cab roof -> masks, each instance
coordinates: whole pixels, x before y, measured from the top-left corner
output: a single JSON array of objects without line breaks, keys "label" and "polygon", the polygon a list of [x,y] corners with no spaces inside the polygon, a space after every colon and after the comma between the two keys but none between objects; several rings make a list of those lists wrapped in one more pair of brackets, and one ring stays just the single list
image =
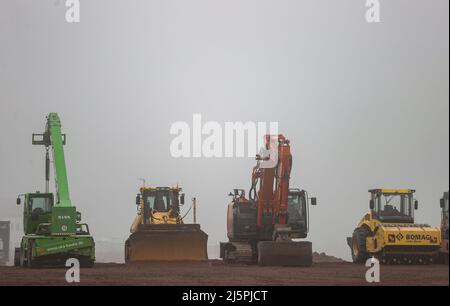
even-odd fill
[{"label": "cab roof", "polygon": [[370,193],[383,194],[412,194],[416,192],[416,190],[410,189],[392,189],[384,188],[380,188],[378,189],[373,189],[369,190]]},{"label": "cab roof", "polygon": [[170,191],[179,192],[183,189],[179,187],[157,187],[147,186],[145,187],[141,187],[140,190],[141,192],[148,191]]}]

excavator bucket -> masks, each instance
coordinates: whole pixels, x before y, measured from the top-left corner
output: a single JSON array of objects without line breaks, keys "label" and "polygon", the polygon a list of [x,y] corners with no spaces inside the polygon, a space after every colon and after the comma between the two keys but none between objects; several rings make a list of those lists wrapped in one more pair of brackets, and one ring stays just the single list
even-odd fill
[{"label": "excavator bucket", "polygon": [[130,236],[125,245],[125,256],[126,262],[163,261],[204,261],[208,260],[207,249],[207,245],[208,235],[201,230],[199,224],[150,224],[148,225],[140,225],[137,231]]},{"label": "excavator bucket", "polygon": [[307,267],[312,266],[312,243],[305,241],[263,241],[258,243],[258,264],[262,266],[305,266]]}]

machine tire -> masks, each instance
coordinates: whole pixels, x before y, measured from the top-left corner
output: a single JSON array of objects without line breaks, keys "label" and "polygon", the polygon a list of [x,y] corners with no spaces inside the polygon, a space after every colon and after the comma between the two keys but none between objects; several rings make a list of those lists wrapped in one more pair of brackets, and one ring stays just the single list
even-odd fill
[{"label": "machine tire", "polygon": [[35,266],[35,262],[33,261],[32,252],[33,248],[33,244],[34,243],[30,242],[28,244],[26,256],[27,260],[27,267],[30,268],[34,268]]},{"label": "machine tire", "polygon": [[25,253],[25,249],[21,248],[20,251],[20,255],[19,260],[20,264],[19,264],[20,266],[25,268],[27,265],[26,257]]},{"label": "machine tire", "polygon": [[370,231],[366,227],[362,227],[355,230],[352,237],[352,246],[351,251],[352,255],[352,259],[354,263],[365,263],[369,256],[367,252],[366,242],[366,238],[370,236]]},{"label": "machine tire", "polygon": [[124,257],[125,263],[128,263],[130,259],[130,250],[129,246],[130,242],[128,238],[125,243],[124,250]]},{"label": "machine tire", "polygon": [[14,265],[15,267],[19,267],[21,263],[20,261],[20,257],[21,249],[19,248],[15,248],[14,257]]},{"label": "machine tire", "polygon": [[94,262],[95,264],[94,260],[88,259],[90,260],[87,260],[83,262],[82,261],[81,267],[83,268],[87,268],[89,269],[94,267]]}]

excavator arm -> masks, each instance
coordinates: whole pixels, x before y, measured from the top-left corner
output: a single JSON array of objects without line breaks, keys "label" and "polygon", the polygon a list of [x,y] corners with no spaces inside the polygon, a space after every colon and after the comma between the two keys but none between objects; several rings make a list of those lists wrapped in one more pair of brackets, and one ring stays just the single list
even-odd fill
[{"label": "excavator arm", "polygon": [[252,177],[252,186],[250,194],[258,194],[251,199],[257,203],[258,211],[258,227],[262,228],[269,225],[269,221],[271,225],[280,224],[287,224],[287,218],[290,174],[292,166],[292,156],[290,150],[290,142],[282,135],[272,136],[266,134],[265,141],[265,145],[267,152],[277,152],[276,163],[271,167],[262,166],[262,162],[274,157],[267,156],[263,157],[259,155],[257,157],[257,165],[253,168]]},{"label": "excavator arm", "polygon": [[[257,245],[257,256],[259,265],[279,265],[308,266],[312,265],[312,243],[305,241],[293,241],[292,238],[298,238],[298,229],[293,227],[293,224],[288,224],[288,211],[290,190],[289,185],[292,166],[292,157],[290,149],[290,141],[282,135],[267,135],[265,138],[266,150],[271,153],[266,157],[257,156],[258,161],[256,166],[253,170],[252,179],[252,189],[254,195],[259,181],[259,189],[257,192],[257,198],[252,199],[257,205],[257,224],[259,232],[259,241]],[[304,220],[306,224],[308,220]]]}]

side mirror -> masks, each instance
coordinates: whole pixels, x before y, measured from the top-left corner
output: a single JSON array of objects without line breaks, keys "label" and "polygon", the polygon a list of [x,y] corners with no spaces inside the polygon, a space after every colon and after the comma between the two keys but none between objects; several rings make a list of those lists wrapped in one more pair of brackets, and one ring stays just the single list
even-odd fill
[{"label": "side mirror", "polygon": [[375,208],[375,201],[372,199],[371,198],[370,203],[369,205],[371,210],[374,210]]},{"label": "side mirror", "polygon": [[445,201],[442,197],[440,200],[440,207],[443,208],[445,207]]},{"label": "side mirror", "polygon": [[416,199],[414,202],[414,209],[417,210],[418,210],[419,204],[419,203]]},{"label": "side mirror", "polygon": [[185,204],[185,195],[183,192],[180,196],[180,204],[183,205]]},{"label": "side mirror", "polygon": [[141,198],[140,194],[137,194],[136,199],[136,205],[140,205],[141,203]]},{"label": "side mirror", "polygon": [[81,221],[81,213],[77,211],[76,214],[76,221],[79,222]]},{"label": "side mirror", "polygon": [[19,196],[16,201],[17,206],[18,205],[21,205],[21,200]]},{"label": "side mirror", "polygon": [[312,206],[316,206],[317,204],[317,198],[316,197],[312,197],[311,200],[311,204]]}]

